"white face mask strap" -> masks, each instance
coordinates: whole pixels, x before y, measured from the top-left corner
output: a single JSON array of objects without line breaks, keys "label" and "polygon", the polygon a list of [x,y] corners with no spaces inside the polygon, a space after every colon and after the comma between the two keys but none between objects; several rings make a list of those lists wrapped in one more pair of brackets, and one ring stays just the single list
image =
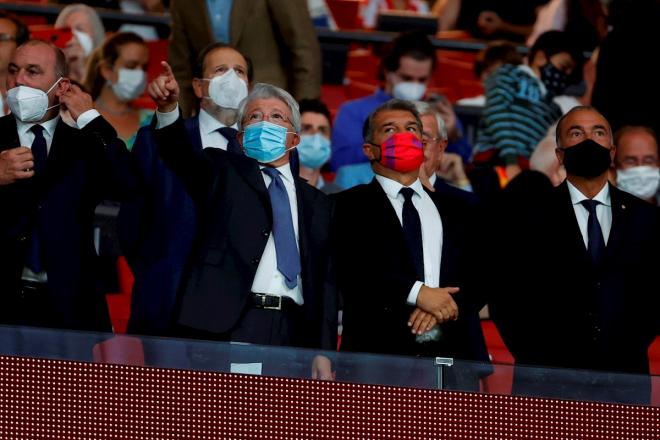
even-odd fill
[{"label": "white face mask strap", "polygon": [[48,94],[60,83],[63,78],[64,77],[60,77],[45,93]]}]

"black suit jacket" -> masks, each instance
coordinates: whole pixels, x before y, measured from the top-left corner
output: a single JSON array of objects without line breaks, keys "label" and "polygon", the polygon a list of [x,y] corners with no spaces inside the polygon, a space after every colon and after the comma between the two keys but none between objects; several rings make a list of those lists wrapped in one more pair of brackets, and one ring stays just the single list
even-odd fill
[{"label": "black suit jacket", "polygon": [[[221,333],[231,330],[238,322],[245,308],[257,268],[272,228],[272,213],[269,196],[257,161],[248,157],[210,148],[198,152],[190,147],[181,118],[176,123],[155,132],[160,151],[167,164],[182,177],[198,209],[198,232],[187,275],[184,279],[177,322],[184,326],[212,333]],[[329,260],[329,231],[330,203],[326,196],[296,176],[295,180],[299,223],[299,246],[301,258],[304,305],[305,334],[297,335],[297,345],[333,349],[336,345],[336,297],[328,276]]]},{"label": "black suit jacket", "polygon": [[[60,120],[56,128],[44,174],[0,187],[0,204],[2,211],[0,218],[0,288],[3,304],[0,308],[0,323],[29,324],[79,329],[111,330],[104,294],[97,289],[97,257],[93,242],[93,223],[95,207],[103,198],[119,198],[124,191],[125,177],[120,176],[127,168],[128,153],[122,141],[117,138],[115,130],[101,117],[97,117],[81,130],[71,128]],[[35,227],[39,232],[39,241],[48,278],[48,297],[43,299],[43,310],[51,310],[46,319],[36,322],[18,315],[18,301],[22,272],[26,262],[27,247]],[[20,146],[15,118],[11,115],[0,118],[0,152]]]},{"label": "black suit jacket", "polygon": [[494,266],[496,273],[488,278],[498,280],[492,284],[496,295],[490,300],[493,317],[517,363],[524,364],[643,373],[648,372],[647,350],[658,331],[657,313],[659,285],[657,275],[660,252],[658,208],[610,185],[612,208],[612,226],[604,260],[600,267],[594,268],[587,253],[577,222],[566,182],[535,200],[527,199],[526,205],[516,203],[518,195],[506,201],[508,214],[499,226],[502,242],[496,247],[501,252]]},{"label": "black suit jacket", "polygon": [[[486,349],[476,310],[461,309],[458,321],[442,324],[443,339],[430,350],[417,343],[407,324],[414,307],[407,305],[406,299],[416,280],[415,269],[404,238],[402,227],[392,206],[380,184],[374,179],[370,184],[358,186],[337,194],[333,224],[333,239],[338,288],[344,299],[342,350],[411,355],[448,356],[464,359],[488,360]],[[443,241],[439,285],[465,288],[470,254],[469,234],[472,217],[468,204],[453,195],[429,193],[441,216],[443,227]],[[463,290],[462,295],[469,294]]]}]

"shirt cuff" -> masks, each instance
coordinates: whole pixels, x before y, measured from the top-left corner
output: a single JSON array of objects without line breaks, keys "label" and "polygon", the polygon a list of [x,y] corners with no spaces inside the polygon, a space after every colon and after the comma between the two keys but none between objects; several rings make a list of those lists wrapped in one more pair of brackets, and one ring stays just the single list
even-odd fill
[{"label": "shirt cuff", "polygon": [[156,115],[157,120],[156,129],[161,129],[166,127],[174,123],[178,119],[179,115],[179,108],[178,103],[176,107],[173,111],[164,113],[157,110]]},{"label": "shirt cuff", "polygon": [[412,288],[411,289],[407,298],[407,304],[409,305],[416,306],[416,303],[419,292],[421,288],[424,284],[420,281],[416,281]]},{"label": "shirt cuff", "polygon": [[81,114],[76,121],[76,124],[79,129],[82,129],[93,120],[100,116],[100,113],[95,109],[90,109]]}]

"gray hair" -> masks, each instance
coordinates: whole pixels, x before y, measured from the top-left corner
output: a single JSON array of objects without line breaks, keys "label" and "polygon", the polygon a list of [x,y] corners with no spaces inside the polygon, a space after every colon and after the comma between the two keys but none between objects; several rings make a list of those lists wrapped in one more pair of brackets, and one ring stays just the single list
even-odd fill
[{"label": "gray hair", "polygon": [[54,28],[62,28],[67,27],[65,23],[68,16],[73,13],[78,12],[84,12],[88,17],[93,30],[93,35],[91,35],[93,42],[93,47],[96,48],[102,44],[105,38],[105,28],[97,12],[91,7],[81,3],[76,3],[64,7],[60,12],[54,24]]},{"label": "gray hair", "polygon": [[445,121],[437,110],[430,104],[426,102],[422,101],[413,101],[413,103],[420,116],[433,115],[437,121],[438,129],[439,136],[441,140],[447,140],[448,138]]},{"label": "gray hair", "polygon": [[283,102],[289,107],[291,114],[291,123],[296,133],[299,133],[301,129],[299,106],[293,97],[286,91],[278,87],[264,83],[257,83],[245,99],[243,99],[239,105],[238,112],[238,121],[239,131],[243,130],[243,123],[247,104],[255,100],[262,99],[269,99],[273,98],[278,99]]},{"label": "gray hair", "polygon": [[411,101],[396,99],[392,99],[378,106],[366,119],[363,126],[363,138],[366,143],[373,143],[374,127],[374,121],[377,115],[383,111],[392,110],[409,111],[414,117],[420,133],[422,132],[423,125],[415,106]]},{"label": "gray hair", "polygon": [[577,112],[582,111],[591,111],[596,113],[602,117],[607,122],[607,126],[610,133],[611,144],[613,141],[613,136],[610,124],[600,111],[595,108],[595,107],[587,105],[579,105],[574,107],[569,110],[559,118],[556,124],[556,129],[555,140],[558,148],[563,147],[561,140],[561,133],[562,125],[565,119],[570,115]]}]

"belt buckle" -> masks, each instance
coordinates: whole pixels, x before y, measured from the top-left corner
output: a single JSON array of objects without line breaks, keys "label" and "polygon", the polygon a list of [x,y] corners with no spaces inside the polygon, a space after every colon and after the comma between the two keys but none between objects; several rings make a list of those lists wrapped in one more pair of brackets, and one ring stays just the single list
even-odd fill
[{"label": "belt buckle", "polygon": [[[278,311],[282,309],[282,298],[281,296],[269,295],[263,295],[262,298],[262,308],[268,310],[278,310]],[[278,298],[277,305],[271,306],[267,306],[266,304],[266,300],[268,296],[274,297]]]}]

